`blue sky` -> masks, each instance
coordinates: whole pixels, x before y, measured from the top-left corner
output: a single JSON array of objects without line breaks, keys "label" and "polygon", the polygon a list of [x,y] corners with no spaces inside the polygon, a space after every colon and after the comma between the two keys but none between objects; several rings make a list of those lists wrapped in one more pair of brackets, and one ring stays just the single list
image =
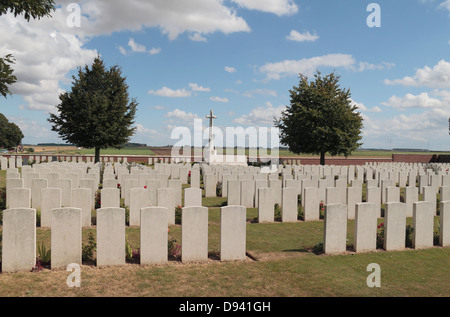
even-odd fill
[{"label": "blue sky", "polygon": [[[152,145],[176,144],[170,137],[174,127],[185,126],[191,128],[196,118],[204,118],[211,108],[218,117],[215,123],[218,127],[271,127],[273,116],[278,116],[289,102],[289,90],[298,83],[298,73],[312,77],[316,69],[325,74],[335,71],[341,78],[341,86],[351,90],[353,100],[364,117],[363,148],[428,148],[434,150],[450,150],[448,123],[450,111],[450,0],[406,0],[386,1],[325,0],[321,1],[281,0],[197,0],[183,1],[169,0],[135,1],[87,0],[77,1],[56,1],[58,8],[53,17],[30,22],[8,15],[0,17],[0,40],[0,56],[11,52],[16,58],[16,74],[19,82],[10,87],[14,95],[0,101],[0,111],[20,126],[25,135],[24,143],[58,142],[58,135],[51,131],[47,120],[49,112],[54,112],[59,93],[70,88],[71,78],[77,67],[92,63],[93,58],[100,54],[108,66],[119,65],[127,79],[130,96],[136,98],[139,103],[136,121],[137,131],[132,141]],[[367,6],[372,3],[380,5],[381,27],[369,27]],[[75,28],[70,22],[77,12],[71,9],[74,3],[80,10],[80,26]]]}]

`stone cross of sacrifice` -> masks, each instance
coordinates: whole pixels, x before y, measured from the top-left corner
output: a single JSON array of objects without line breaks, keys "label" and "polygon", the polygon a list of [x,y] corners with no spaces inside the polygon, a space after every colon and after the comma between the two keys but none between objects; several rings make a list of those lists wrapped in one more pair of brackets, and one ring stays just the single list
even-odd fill
[{"label": "stone cross of sacrifice", "polygon": [[205,117],[208,119],[209,119],[209,144],[210,152],[212,152],[214,151],[213,134],[213,119],[217,119],[217,116],[214,116],[212,110],[210,110],[210,115]]}]

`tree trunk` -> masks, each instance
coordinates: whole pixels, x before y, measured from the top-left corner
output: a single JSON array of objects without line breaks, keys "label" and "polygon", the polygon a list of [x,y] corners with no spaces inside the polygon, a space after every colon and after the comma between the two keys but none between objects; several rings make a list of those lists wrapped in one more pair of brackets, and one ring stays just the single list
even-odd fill
[{"label": "tree trunk", "polygon": [[95,163],[101,162],[100,161],[100,149],[101,148],[97,147],[95,149]]},{"label": "tree trunk", "polygon": [[320,165],[323,165],[321,166],[325,165],[325,152],[321,152],[320,157]]}]

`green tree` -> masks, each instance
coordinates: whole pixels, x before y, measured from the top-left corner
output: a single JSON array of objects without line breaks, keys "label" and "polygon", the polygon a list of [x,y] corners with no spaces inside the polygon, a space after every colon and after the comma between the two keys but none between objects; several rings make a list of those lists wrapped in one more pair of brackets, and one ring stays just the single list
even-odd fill
[{"label": "green tree", "polygon": [[16,124],[9,122],[7,118],[2,114],[0,114],[0,148],[11,148],[20,145],[22,140],[24,136],[21,130]]},{"label": "green tree", "polygon": [[58,114],[51,114],[48,120],[52,124],[52,131],[57,132],[66,142],[82,147],[95,149],[95,163],[100,161],[100,150],[113,147],[118,148],[129,141],[136,128],[133,127],[136,110],[138,104],[135,99],[129,100],[128,88],[120,68],[116,65],[107,70],[102,60],[98,56],[90,69],[88,65],[78,68],[78,76],[73,76],[73,83],[71,91],[60,94],[59,98],[61,102],[57,106]]},{"label": "green tree", "polygon": [[[8,11],[14,14],[15,17],[23,14],[24,18],[29,22],[31,18],[36,19],[40,19],[41,17],[50,16],[51,11],[55,10],[55,4],[53,0],[22,0],[18,1],[10,0],[0,0],[0,16],[8,13]],[[5,98],[10,95],[9,86],[15,83],[18,79],[13,74],[13,70],[11,66],[14,62],[14,57],[10,54],[9,54],[0,59],[0,94]]]},{"label": "green tree", "polygon": [[347,156],[360,147],[361,133],[363,125],[363,119],[356,106],[351,105],[351,95],[349,89],[341,89],[339,83],[340,78],[334,72],[322,78],[321,72],[316,72],[314,81],[309,82],[307,77],[302,74],[299,75],[299,85],[290,90],[290,105],[282,112],[281,117],[275,120],[275,125],[280,131],[280,142],[288,147],[292,152],[297,154],[304,153],[320,155],[320,164],[325,166],[325,154],[329,153],[333,156],[342,154]]},{"label": "green tree", "polygon": [[8,87],[17,81],[17,80],[16,76],[12,73],[14,72],[11,66],[14,62],[14,57],[10,54],[9,54],[4,57],[0,59],[0,93],[3,97],[7,98],[7,95],[11,95],[11,92],[10,92]]},{"label": "green tree", "polygon": [[36,19],[40,19],[41,17],[50,16],[51,11],[55,10],[55,2],[52,0],[0,0],[0,16],[6,14],[10,11],[15,16],[23,14],[24,18],[29,22],[31,18]]}]

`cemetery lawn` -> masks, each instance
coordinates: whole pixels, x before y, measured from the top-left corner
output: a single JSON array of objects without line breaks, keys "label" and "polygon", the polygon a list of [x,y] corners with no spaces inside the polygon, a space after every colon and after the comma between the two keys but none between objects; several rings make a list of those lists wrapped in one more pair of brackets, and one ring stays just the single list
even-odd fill
[{"label": "cemetery lawn", "polygon": [[[354,221],[348,220],[348,252],[340,255],[315,254],[311,249],[318,243],[323,241],[323,221],[308,222],[259,224],[252,221],[257,215],[257,208],[247,209],[247,260],[236,262],[219,262],[218,257],[220,246],[220,206],[225,204],[226,198],[203,198],[203,205],[209,207],[209,260],[205,263],[182,264],[179,258],[170,260],[166,266],[140,266],[136,260],[129,261],[123,266],[99,268],[92,262],[84,261],[81,270],[81,288],[69,288],[65,282],[70,273],[63,270],[51,271],[48,267],[36,272],[0,273],[0,297],[127,297],[132,296],[161,297],[380,297],[437,297],[450,295],[450,248],[435,247],[424,250],[408,249],[396,252],[379,251],[359,254],[352,252]],[[371,263],[378,263],[381,269],[381,288],[369,288],[365,282],[371,272],[367,272],[367,266]],[[138,250],[140,229],[136,227],[126,227],[126,239],[133,249]],[[37,228],[37,242],[50,247],[51,229]],[[169,236],[181,243],[181,225],[174,225],[169,227]],[[83,245],[87,244],[89,232],[95,235],[95,227],[83,229]],[[4,186],[5,171],[0,173],[0,186]],[[408,225],[413,220],[408,218]]]},{"label": "cemetery lawn", "polygon": [[6,171],[0,171],[0,188],[6,188]]}]

